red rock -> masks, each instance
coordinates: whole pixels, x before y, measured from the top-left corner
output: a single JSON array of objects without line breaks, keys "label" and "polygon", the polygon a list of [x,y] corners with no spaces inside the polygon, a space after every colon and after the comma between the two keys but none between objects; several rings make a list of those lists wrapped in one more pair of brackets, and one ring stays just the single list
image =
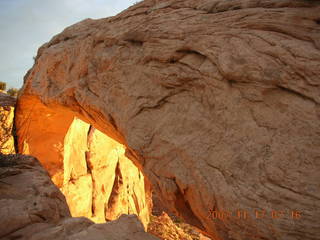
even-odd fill
[{"label": "red rock", "polygon": [[[69,125],[74,115],[127,147],[127,155],[142,172],[166,206],[189,222],[218,239],[312,239],[319,234],[319,175],[320,135],[319,114],[320,10],[318,1],[306,1],[290,0],[278,1],[174,0],[162,1],[146,0],[111,18],[96,20],[87,19],[66,29],[39,49],[35,64],[26,76],[22,94],[18,99],[17,121],[20,152],[25,142],[36,156],[40,156],[39,142],[43,142],[46,150],[52,152],[44,164],[50,165],[53,172],[61,162],[57,154],[53,157],[52,144],[58,142],[54,134],[50,135],[47,129],[54,123]],[[277,220],[271,218],[240,220],[236,218],[213,220],[209,218],[210,210],[237,212],[244,209],[253,214],[255,210],[284,210],[287,216]],[[288,214],[291,210],[299,210],[304,214],[300,220],[292,220]],[[48,113],[53,114],[49,119],[44,118]]]}]

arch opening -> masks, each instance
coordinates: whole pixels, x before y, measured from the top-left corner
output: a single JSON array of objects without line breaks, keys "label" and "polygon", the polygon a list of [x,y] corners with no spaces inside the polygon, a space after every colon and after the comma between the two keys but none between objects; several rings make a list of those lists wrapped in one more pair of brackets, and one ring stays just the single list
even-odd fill
[{"label": "arch opening", "polygon": [[19,153],[34,155],[48,172],[52,180],[64,194],[72,216],[77,217],[84,216],[98,223],[117,219],[122,214],[137,214],[146,230],[152,208],[151,189],[148,181],[139,167],[135,165],[133,161],[126,156],[126,147],[117,141],[103,133],[73,112],[60,106],[46,106],[38,98],[28,96],[18,103],[19,114],[16,120],[18,127]]},{"label": "arch opening", "polygon": [[[97,223],[115,220],[123,214],[136,214],[144,226],[145,230],[163,239],[173,239],[182,238],[190,240],[197,239],[209,239],[204,236],[202,231],[186,223],[175,214],[170,214],[170,210],[152,190],[151,182],[143,172],[143,168],[139,162],[135,152],[127,148],[124,141],[116,128],[101,126],[78,112],[74,112],[69,109],[58,104],[45,105],[41,100],[34,96],[24,95],[18,102],[16,119],[19,153],[35,156],[48,172],[52,180],[65,196],[72,217],[86,217]],[[110,135],[105,133],[106,128]]]}]

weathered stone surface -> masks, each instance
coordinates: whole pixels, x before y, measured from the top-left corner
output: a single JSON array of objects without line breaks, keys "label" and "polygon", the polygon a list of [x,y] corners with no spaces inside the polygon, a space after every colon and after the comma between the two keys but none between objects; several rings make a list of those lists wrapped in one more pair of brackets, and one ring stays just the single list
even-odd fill
[{"label": "weathered stone surface", "polygon": [[209,238],[207,238],[198,232],[191,226],[185,223],[177,222],[179,221],[175,222],[164,212],[163,212],[158,216],[152,216],[150,222],[148,226],[148,233],[150,233],[164,240],[174,240],[178,239],[185,240],[212,240]]},{"label": "weathered stone surface", "polygon": [[85,216],[92,219],[96,222],[103,222],[117,219],[121,214],[137,214],[146,227],[149,221],[149,212],[148,191],[145,187],[144,177],[137,167],[124,155],[125,151],[124,146],[115,141],[88,124],[76,118],[72,123],[64,139],[64,177],[61,189],[66,197],[72,215],[76,217]]},{"label": "weathered stone surface", "polygon": [[65,217],[70,216],[63,194],[53,185],[48,175],[35,158],[21,155],[1,155],[0,160],[0,238],[10,234],[29,225],[37,223],[56,223]]},{"label": "weathered stone surface", "polygon": [[118,220],[103,224],[95,224],[87,218],[71,218],[64,196],[51,181],[49,176],[36,159],[30,156],[18,155],[0,155],[0,240],[7,240],[17,239],[22,240],[40,240],[44,239],[53,240],[86,240],[90,239],[101,240],[123,240],[127,239],[138,240],[155,240],[158,239],[144,232],[144,227],[135,215],[122,215]]},{"label": "weathered stone surface", "polygon": [[88,219],[84,218],[68,218],[61,221],[57,225],[47,223],[43,224],[34,224],[20,230],[10,235],[7,239],[12,239],[41,240],[45,239],[52,240],[113,240],[156,240],[159,239],[145,232],[142,224],[135,215],[122,215],[119,219],[103,224],[95,224]]},{"label": "weathered stone surface", "polygon": [[144,228],[142,224],[138,219],[136,215],[120,215],[119,219],[103,224],[95,224],[91,226],[87,229],[67,238],[67,239],[74,240],[82,239],[85,240],[94,240],[98,239],[101,240],[105,239],[112,240],[116,240],[120,239],[124,240],[128,239],[133,240],[157,240],[158,238],[149,234],[144,232]]},{"label": "weathered stone surface", "polygon": [[7,154],[11,154],[15,153],[14,139],[12,134],[14,118],[14,111],[16,100],[15,98],[8,95],[4,93],[0,92],[0,153]]},{"label": "weathered stone surface", "polygon": [[[54,122],[59,119],[58,113],[75,115],[127,147],[127,154],[152,183],[154,189],[167,206],[193,224],[217,239],[273,239],[319,239],[320,179],[319,171],[320,141],[320,85],[319,81],[320,69],[320,1],[284,0],[253,1],[247,0],[173,0],[163,1],[147,0],[114,17],[100,20],[85,20],[68,28],[39,49],[35,65],[26,76],[22,94],[19,99],[17,122],[19,132],[20,150],[26,141],[31,149],[38,145],[31,141],[35,133],[26,131],[28,124],[43,118],[47,112],[52,111],[57,114]],[[237,210],[246,210],[252,216],[244,221],[235,216],[221,220],[210,219],[209,210],[228,211],[236,215]],[[271,210],[285,211],[285,215],[279,219],[271,219]],[[255,219],[255,210],[265,210],[269,214],[263,219]],[[302,211],[302,217],[298,220],[291,219],[291,210]],[[37,112],[23,125],[23,121],[31,110],[31,105]],[[38,111],[44,103],[48,111]],[[41,125],[39,132],[44,131]]]}]

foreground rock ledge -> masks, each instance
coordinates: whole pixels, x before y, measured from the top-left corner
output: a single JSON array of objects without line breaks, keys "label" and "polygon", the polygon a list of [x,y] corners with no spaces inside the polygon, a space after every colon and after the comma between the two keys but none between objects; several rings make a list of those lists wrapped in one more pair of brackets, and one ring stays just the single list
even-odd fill
[{"label": "foreground rock ledge", "polygon": [[[167,207],[193,225],[206,232],[216,239],[271,239],[319,239],[320,231],[319,157],[320,153],[320,80],[320,5],[319,1],[278,0],[260,1],[179,0],[157,1],[148,0],[133,6],[115,17],[97,20],[88,19],[68,28],[39,49],[35,64],[26,76],[22,94],[18,99],[17,122],[20,150],[35,134],[28,130],[28,123],[38,120],[45,112],[38,111],[40,105],[44,104],[54,112],[75,115],[127,147],[127,155],[152,183],[154,189]],[[248,211],[251,217],[245,220],[234,217],[215,221],[209,217],[210,210],[236,212],[240,210]],[[270,215],[273,210],[284,211],[284,216],[273,220]],[[255,210],[265,211],[269,214],[263,219],[255,219]],[[303,213],[299,220],[292,219],[290,214],[293,209]]]},{"label": "foreground rock ledge", "polygon": [[40,165],[37,159],[29,156],[17,155],[10,155],[6,156],[1,154],[0,157],[0,240],[18,239],[23,240],[39,240],[43,239],[54,240],[111,240],[126,239],[139,240],[143,239],[148,240],[156,240],[157,238],[144,232],[144,228],[142,224],[135,215],[122,215],[118,220],[103,224],[95,224],[87,218],[71,218],[64,196],[51,181],[46,171]]}]

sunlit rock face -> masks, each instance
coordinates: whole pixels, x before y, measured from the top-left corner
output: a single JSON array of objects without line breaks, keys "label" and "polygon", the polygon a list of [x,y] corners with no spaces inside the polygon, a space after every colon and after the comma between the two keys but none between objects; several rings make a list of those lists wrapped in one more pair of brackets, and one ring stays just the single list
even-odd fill
[{"label": "sunlit rock face", "polygon": [[[149,221],[149,212],[151,208],[151,201],[150,190],[141,171],[125,155],[125,147],[85,122],[75,117],[69,112],[62,108],[54,110],[42,105],[39,101],[26,98],[19,106],[21,111],[18,117],[19,129],[20,152],[36,156],[50,174],[52,179],[65,195],[71,214],[75,217],[85,216],[96,222],[103,222],[116,219],[122,214],[136,214],[146,227]],[[38,114],[37,119],[29,118],[36,108],[43,114]]]},{"label": "sunlit rock face", "polygon": [[13,131],[14,115],[14,111],[16,99],[4,93],[0,92],[0,153],[5,154],[11,154],[15,153],[14,139],[12,131]]},{"label": "sunlit rock face", "polygon": [[[17,113],[22,116],[29,116],[23,112],[29,98],[38,101],[59,114],[59,108],[67,110],[126,147],[126,154],[150,181],[158,196],[170,210],[217,239],[309,240],[320,235],[320,194],[319,189],[320,123],[319,119],[320,89],[319,77],[320,47],[320,1],[284,0],[253,1],[249,0],[170,0],[164,1],[146,0],[114,17],[97,20],[88,19],[69,27],[40,48],[34,65],[26,77]],[[18,121],[20,143],[31,136],[39,138],[38,144],[29,144],[34,151],[40,151],[39,146],[51,141],[51,137],[33,133],[24,134],[25,127]],[[37,109],[30,115],[31,121],[40,121],[40,128],[48,127],[44,113]],[[212,211],[229,212],[233,216],[220,219],[213,219]],[[251,216],[247,219],[238,219],[237,210],[246,210]],[[303,218],[292,219],[292,210],[303,212]],[[273,209],[286,213],[280,218],[272,218]],[[255,210],[267,212],[265,218],[256,219]],[[62,163],[49,158],[47,162],[53,165]]]},{"label": "sunlit rock face", "polygon": [[88,124],[76,118],[72,123],[64,139],[64,174],[62,190],[67,200],[71,212],[73,216],[85,216],[93,219],[97,222],[102,222],[115,219],[124,213],[133,214],[137,214],[146,225],[149,220],[149,204],[148,206],[145,190],[145,183],[143,175],[135,165],[124,155],[125,151],[125,147]]}]

